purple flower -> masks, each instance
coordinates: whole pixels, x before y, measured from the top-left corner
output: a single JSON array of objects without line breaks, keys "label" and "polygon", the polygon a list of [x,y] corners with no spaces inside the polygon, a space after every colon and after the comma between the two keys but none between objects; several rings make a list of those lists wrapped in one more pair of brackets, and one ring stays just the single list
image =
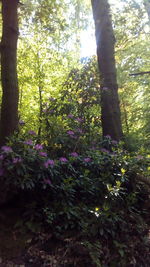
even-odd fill
[{"label": "purple flower", "polygon": [[33,141],[30,139],[25,141],[24,140],[24,144],[31,145],[33,145]]},{"label": "purple flower", "polygon": [[69,154],[73,157],[78,157],[78,153],[77,152],[73,152]]},{"label": "purple flower", "polygon": [[74,118],[73,114],[70,114],[66,117],[70,118]]},{"label": "purple flower", "polygon": [[43,145],[40,144],[36,144],[34,147],[35,150],[39,150],[43,149]]},{"label": "purple flower", "polygon": [[68,161],[65,157],[61,157],[59,160],[62,162],[64,162],[64,163]]},{"label": "purple flower", "polygon": [[83,122],[83,119],[79,117],[78,116],[75,120],[79,122]]},{"label": "purple flower", "polygon": [[22,160],[21,158],[13,158],[13,164],[19,163],[23,161]]},{"label": "purple flower", "polygon": [[3,176],[4,172],[4,170],[2,169],[0,169],[0,176]]},{"label": "purple flower", "polygon": [[27,133],[31,135],[36,135],[35,131],[31,130]]},{"label": "purple flower", "polygon": [[49,180],[51,179],[44,179],[44,183],[50,185],[52,185],[51,181]]},{"label": "purple flower", "polygon": [[84,162],[89,163],[87,162],[91,162],[91,158],[87,157],[88,158],[84,158]]},{"label": "purple flower", "polygon": [[74,132],[70,130],[68,131],[67,132],[68,135],[73,136],[74,134]]},{"label": "purple flower", "polygon": [[40,151],[39,154],[39,155],[43,157],[47,157],[47,153],[45,152]]},{"label": "purple flower", "polygon": [[47,169],[49,166],[53,167],[55,163],[54,162],[53,160],[46,160],[48,161],[44,162],[44,165]]},{"label": "purple flower", "polygon": [[19,124],[22,126],[26,124],[25,123],[23,120],[19,120]]},{"label": "purple flower", "polygon": [[5,152],[12,152],[12,148],[8,146],[2,146],[1,149]]}]

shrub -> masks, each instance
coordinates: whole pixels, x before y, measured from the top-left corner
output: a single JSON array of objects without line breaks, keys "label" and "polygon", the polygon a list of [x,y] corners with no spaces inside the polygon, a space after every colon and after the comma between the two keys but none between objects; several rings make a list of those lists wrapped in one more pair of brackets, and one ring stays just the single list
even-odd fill
[{"label": "shrub", "polygon": [[[147,236],[148,226],[145,220],[148,216],[146,214],[145,202],[148,197],[148,191],[144,184],[136,181],[136,173],[149,173],[149,156],[136,155],[131,157],[131,155],[121,149],[119,145],[108,137],[100,144],[93,149],[87,150],[83,153],[68,150],[67,154],[62,154],[54,159],[44,145],[36,143],[36,138],[30,133],[26,140],[16,139],[10,142],[8,146],[2,147],[0,157],[0,176],[6,183],[22,193],[23,198],[25,219],[32,230],[34,229],[34,223],[38,224],[44,228],[51,230],[55,236],[68,235],[72,232],[79,233],[83,245],[88,249],[92,259],[98,266],[126,266],[142,266],[144,257],[147,257],[148,249],[148,243]],[[99,252],[94,253],[94,246],[93,242],[98,242]],[[143,254],[141,257],[141,250]]]}]

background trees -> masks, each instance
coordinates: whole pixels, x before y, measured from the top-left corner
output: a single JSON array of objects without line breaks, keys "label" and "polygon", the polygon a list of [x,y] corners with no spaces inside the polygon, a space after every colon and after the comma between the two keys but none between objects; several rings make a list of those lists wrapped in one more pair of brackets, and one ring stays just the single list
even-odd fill
[{"label": "background trees", "polygon": [[[149,24],[148,17],[143,0],[131,0],[121,1],[110,0],[112,17],[111,18],[108,2],[103,0],[92,0],[96,30],[98,58],[98,63],[95,55],[82,57],[81,50],[86,54],[86,47],[81,41],[83,32],[94,36],[94,26],[90,1],[68,0],[24,0],[18,9],[20,16],[20,35],[18,49],[18,72],[20,92],[19,103],[19,126],[17,130],[17,116],[18,91],[16,71],[17,19],[17,1],[2,1],[3,7],[10,7],[2,11],[9,11],[14,17],[9,25],[11,15],[3,25],[9,26],[2,38],[2,85],[3,89],[1,129],[5,130],[7,124],[9,131],[3,132],[2,145],[6,141],[6,137],[11,135],[6,144],[0,147],[0,209],[0,240],[6,240],[6,248],[4,242],[0,242],[0,263],[3,255],[8,259],[8,246],[11,256],[14,245],[17,239],[17,246],[23,243],[18,238],[19,234],[25,231],[25,245],[30,247],[29,240],[26,231],[31,234],[31,238],[36,235],[35,246],[28,249],[30,255],[19,261],[44,266],[60,265],[81,266],[150,266],[149,251],[149,191],[150,160],[149,149],[149,127],[150,123],[149,112],[150,104],[149,76],[130,76],[135,72],[147,71],[149,63]],[[122,136],[122,132],[118,96],[119,91],[122,121],[124,136],[124,142],[118,142]],[[11,28],[15,18],[16,28]],[[115,62],[116,62],[118,83],[117,85]],[[8,124],[10,119],[16,124]],[[7,243],[12,243],[12,251]],[[114,31],[117,41],[115,46]],[[10,238],[6,238],[7,232]]]},{"label": "background trees", "polygon": [[[90,17],[91,12],[90,7],[90,1],[85,4],[84,1],[72,1],[68,2],[64,1],[59,2],[55,1],[26,1],[19,7],[20,21],[20,36],[18,50],[18,71],[20,92],[19,107],[19,119],[25,121],[25,125],[23,131],[30,128],[37,131],[43,128],[41,110],[44,110],[44,106],[50,96],[58,98],[63,89],[64,84],[71,70],[77,66],[81,69],[84,65],[80,64],[83,60],[80,56],[82,33],[87,27],[90,36],[92,30],[94,30],[91,26],[92,17]],[[112,13],[112,23],[109,17],[109,23],[112,24],[116,36],[115,51],[115,57],[117,69],[122,119],[123,129],[126,137],[129,136],[142,141],[143,137],[143,130],[145,141],[148,140],[149,130],[149,118],[148,114],[149,106],[149,75],[140,77],[129,77],[130,73],[145,71],[149,68],[148,62],[149,48],[149,40],[148,35],[149,29],[147,13],[143,2],[133,1],[127,1],[125,2],[120,0],[120,5],[116,5],[110,1]],[[107,122],[105,126],[107,130],[104,134],[109,131],[112,135],[112,128]],[[109,101],[108,108],[106,104],[105,110],[112,107],[113,102]],[[111,33],[112,47],[112,51],[114,44],[113,33]],[[51,11],[51,16],[49,17],[47,10]],[[102,100],[107,91],[104,90]],[[103,119],[101,125],[104,129]],[[102,82],[102,78],[100,82],[102,88]],[[97,117],[100,115],[99,110]],[[85,46],[82,50],[86,50]],[[115,96],[117,91],[115,88]],[[111,96],[108,94],[106,98]],[[4,110],[2,107],[2,115]],[[15,113],[11,113],[15,117]],[[17,128],[13,127],[13,131]],[[141,21],[141,14],[143,19]]]}]

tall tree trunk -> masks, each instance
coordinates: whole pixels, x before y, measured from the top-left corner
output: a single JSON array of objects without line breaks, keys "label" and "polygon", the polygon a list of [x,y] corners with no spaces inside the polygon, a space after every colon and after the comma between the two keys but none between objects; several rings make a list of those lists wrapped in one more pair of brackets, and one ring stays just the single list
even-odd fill
[{"label": "tall tree trunk", "polygon": [[113,31],[111,18],[110,13],[110,8],[107,0],[91,0],[94,20],[95,24],[95,31],[97,47],[97,52],[99,69],[100,73],[101,83],[101,113],[103,136],[110,135],[112,139],[119,141],[122,137],[122,129],[120,111],[118,93],[118,87],[117,83],[115,62],[114,53],[114,49],[115,39]]},{"label": "tall tree trunk", "polygon": [[18,90],[17,67],[17,51],[18,29],[18,13],[17,15],[18,0],[2,0],[2,15],[3,27],[2,31],[1,50],[1,69],[2,89],[3,93],[2,98],[1,112],[0,125],[0,145],[5,144],[6,138],[13,134],[16,129],[17,131],[18,125],[18,102],[19,94]]}]

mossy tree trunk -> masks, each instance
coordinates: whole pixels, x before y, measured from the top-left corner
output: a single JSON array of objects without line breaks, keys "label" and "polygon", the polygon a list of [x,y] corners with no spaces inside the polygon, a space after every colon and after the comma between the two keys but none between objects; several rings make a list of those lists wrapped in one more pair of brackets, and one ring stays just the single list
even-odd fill
[{"label": "mossy tree trunk", "polygon": [[123,133],[122,132],[121,118],[118,94],[118,89],[116,69],[115,62],[114,51],[115,39],[112,26],[112,22],[110,14],[110,7],[107,0],[91,0],[94,20],[95,24],[95,31],[97,47],[97,52],[99,69],[100,73],[101,83],[101,116],[102,124],[103,136],[110,135],[112,139],[119,141],[122,137]]},{"label": "mossy tree trunk", "polygon": [[17,11],[18,5],[18,0],[2,0],[2,20],[3,24],[2,29],[1,52],[1,68],[2,90],[2,102],[1,107],[0,130],[0,145],[5,144],[6,138],[13,134],[17,130],[18,126],[18,102],[19,94],[18,90],[17,67],[17,52],[18,30],[18,15]]}]

